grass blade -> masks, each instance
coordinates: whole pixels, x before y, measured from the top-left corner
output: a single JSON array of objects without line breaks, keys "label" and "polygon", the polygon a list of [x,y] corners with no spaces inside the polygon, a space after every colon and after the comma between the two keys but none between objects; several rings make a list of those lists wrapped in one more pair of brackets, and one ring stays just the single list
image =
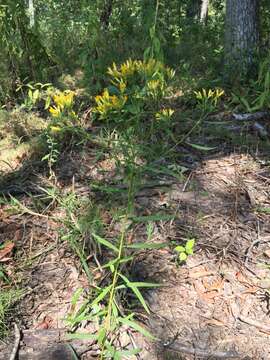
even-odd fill
[{"label": "grass blade", "polygon": [[138,299],[147,313],[150,314],[149,308],[148,307],[141,293],[138,288],[134,285],[135,283],[130,282],[128,278],[121,274],[118,275],[123,279],[127,286],[128,287],[131,289]]},{"label": "grass blade", "polygon": [[95,238],[97,242],[103,245],[117,253],[119,252],[119,249],[114,245],[105,239],[101,237],[94,233],[92,233],[93,237]]},{"label": "grass blade", "polygon": [[135,244],[126,245],[126,248],[137,249],[159,249],[166,248],[168,245],[168,243],[133,243]]},{"label": "grass blade", "polygon": [[119,322],[123,324],[132,328],[140,333],[146,337],[147,337],[153,340],[157,340],[151,333],[137,323],[133,321],[126,318],[119,318]]}]

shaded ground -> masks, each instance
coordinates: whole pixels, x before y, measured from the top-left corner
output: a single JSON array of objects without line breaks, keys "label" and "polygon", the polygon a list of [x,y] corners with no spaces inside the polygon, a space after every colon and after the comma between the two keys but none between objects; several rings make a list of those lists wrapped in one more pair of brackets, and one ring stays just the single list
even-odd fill
[{"label": "shaded ground", "polygon": [[[175,215],[175,220],[155,222],[153,242],[168,242],[172,245],[169,249],[143,251],[137,255],[131,272],[134,279],[138,281],[150,280],[164,284],[161,288],[147,291],[145,295],[152,313],[148,318],[141,310],[136,311],[138,319],[150,328],[159,341],[152,343],[130,330],[123,333],[119,341],[123,347],[139,346],[144,350],[134,358],[147,360],[184,359],[270,359],[270,333],[269,302],[270,274],[268,266],[270,255],[270,173],[268,168],[252,156],[233,153],[229,155],[220,154],[212,158],[205,158],[202,163],[179,180],[172,179],[162,175],[157,179],[162,185],[142,188],[136,198],[136,210],[139,215],[147,215],[165,211]],[[0,244],[9,239],[15,246],[14,250],[1,259],[7,273],[18,286],[27,289],[14,317],[22,329],[55,329],[68,328],[64,319],[71,309],[71,297],[77,289],[87,287],[87,280],[77,259],[71,251],[68,243],[59,240],[59,224],[51,219],[52,215],[59,218],[64,214],[50,202],[48,206],[50,216],[34,213],[10,212],[10,205],[1,204]],[[98,160],[95,156],[95,150],[90,147],[81,156],[75,153],[64,155],[60,167],[57,171],[58,187],[67,193],[74,191],[81,195],[94,200],[102,199],[101,195],[90,190],[89,184],[95,180],[119,178],[113,163],[106,159]],[[190,256],[184,265],[177,264],[174,246],[185,242],[189,238],[196,238],[195,256]],[[131,235],[131,241],[145,240],[145,225],[137,224]],[[113,234],[117,226],[111,214],[104,212],[103,217],[107,232]],[[25,195],[20,197],[20,201],[28,207],[34,200]],[[97,265],[90,252],[88,263],[93,270]],[[85,360],[96,353],[93,347],[84,356]],[[84,331],[93,331],[93,325],[84,323]],[[44,185],[42,178],[38,177],[40,185]]]}]

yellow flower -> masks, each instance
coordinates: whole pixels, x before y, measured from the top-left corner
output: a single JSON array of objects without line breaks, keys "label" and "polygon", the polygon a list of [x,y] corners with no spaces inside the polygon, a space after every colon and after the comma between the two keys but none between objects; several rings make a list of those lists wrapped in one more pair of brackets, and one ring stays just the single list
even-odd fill
[{"label": "yellow flower", "polygon": [[153,90],[157,90],[160,86],[161,85],[159,80],[150,80],[147,84],[147,85],[149,89],[155,91]]},{"label": "yellow flower", "polygon": [[67,92],[59,92],[59,93],[54,95],[53,98],[53,99],[55,103],[60,109],[69,108],[72,106],[74,97],[74,92],[70,91],[65,91]]},{"label": "yellow flower", "polygon": [[170,108],[166,109],[163,109],[160,111],[156,113],[156,116],[155,114],[157,120],[167,120],[171,118],[174,113],[174,110]]},{"label": "yellow flower", "polygon": [[57,117],[61,116],[61,111],[60,107],[56,106],[58,107],[51,107],[50,106],[49,111],[53,117]]},{"label": "yellow flower", "polygon": [[50,130],[54,133],[62,131],[60,130],[62,129],[58,126],[50,126]]},{"label": "yellow flower", "polygon": [[121,81],[119,85],[120,92],[123,93],[126,89],[127,86],[125,82]]}]

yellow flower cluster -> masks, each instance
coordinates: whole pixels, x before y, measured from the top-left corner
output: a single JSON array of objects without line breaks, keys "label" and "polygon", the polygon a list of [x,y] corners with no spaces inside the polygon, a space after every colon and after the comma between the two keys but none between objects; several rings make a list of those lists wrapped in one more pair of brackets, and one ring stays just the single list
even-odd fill
[{"label": "yellow flower cluster", "polygon": [[174,114],[174,110],[170,108],[165,108],[167,109],[162,109],[162,110],[156,113],[156,115],[155,115],[157,120],[169,120],[172,116]]},{"label": "yellow flower cluster", "polygon": [[126,79],[131,76],[132,76],[136,73],[147,76],[153,76],[156,72],[161,71],[167,75],[169,79],[173,78],[174,74],[173,70],[165,66],[160,62],[154,59],[151,59],[147,62],[139,60],[133,60],[129,59],[118,67],[114,62],[112,67],[108,68],[108,74],[114,78],[119,80],[122,79]]},{"label": "yellow flower cluster", "polygon": [[56,117],[60,117],[65,109],[69,109],[72,107],[74,100],[74,92],[72,91],[66,91],[62,92],[58,92],[57,94],[53,95],[53,100],[55,104],[55,106],[51,106],[49,109],[49,111],[53,117],[58,118]]},{"label": "yellow flower cluster", "polygon": [[224,90],[218,88],[213,90],[211,89],[207,90],[203,88],[201,91],[194,91],[194,93],[196,96],[197,100],[214,99],[212,100],[217,101],[223,94],[224,96]]},{"label": "yellow flower cluster", "polygon": [[110,95],[108,90],[106,89],[105,89],[102,95],[99,95],[95,97],[95,101],[97,105],[93,110],[93,111],[97,113],[102,117],[100,118],[105,118],[109,111],[117,111],[121,110],[124,106],[127,100],[127,96],[125,95],[118,96],[114,95]]}]

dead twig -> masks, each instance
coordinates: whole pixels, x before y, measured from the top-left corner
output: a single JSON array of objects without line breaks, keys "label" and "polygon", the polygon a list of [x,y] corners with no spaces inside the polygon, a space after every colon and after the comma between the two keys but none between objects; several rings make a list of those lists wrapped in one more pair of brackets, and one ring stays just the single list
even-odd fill
[{"label": "dead twig", "polygon": [[15,360],[16,358],[20,343],[21,337],[20,331],[18,326],[15,322],[14,324],[14,329],[15,339],[13,348],[11,354],[9,358],[9,360]]},{"label": "dead twig", "polygon": [[270,334],[270,326],[265,325],[260,322],[244,316],[243,315],[239,315],[238,318],[241,322],[243,322],[247,324],[255,327],[266,333]]},{"label": "dead twig", "polygon": [[269,118],[270,113],[266,111],[259,111],[261,112],[249,113],[241,113],[239,114],[233,113],[232,116],[233,119],[239,121],[256,121],[265,118]]},{"label": "dead twig", "polygon": [[248,263],[252,249],[253,249],[253,247],[261,242],[260,239],[260,225],[258,221],[257,222],[257,238],[253,241],[249,247],[246,252],[245,259],[245,266],[249,265],[248,264]]}]

